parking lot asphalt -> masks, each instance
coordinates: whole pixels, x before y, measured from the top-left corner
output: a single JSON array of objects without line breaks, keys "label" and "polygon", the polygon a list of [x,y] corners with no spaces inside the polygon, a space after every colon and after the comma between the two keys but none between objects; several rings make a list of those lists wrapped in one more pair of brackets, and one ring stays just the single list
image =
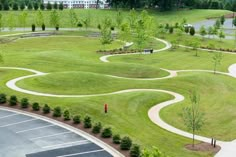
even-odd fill
[{"label": "parking lot asphalt", "polygon": [[52,123],[39,119],[35,118],[12,111],[8,111],[0,109],[0,157],[86,157],[109,157],[113,156],[104,150],[104,149],[85,138],[71,131]]}]

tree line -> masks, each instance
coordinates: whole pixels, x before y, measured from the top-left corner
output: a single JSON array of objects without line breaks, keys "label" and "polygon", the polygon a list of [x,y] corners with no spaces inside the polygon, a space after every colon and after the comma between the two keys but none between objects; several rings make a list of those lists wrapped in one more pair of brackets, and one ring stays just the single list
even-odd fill
[{"label": "tree line", "polygon": [[34,0],[30,1],[26,0],[16,0],[14,1],[0,0],[0,11],[2,10],[6,11],[11,10],[16,10],[14,11],[21,10],[26,10],[24,9],[31,10],[47,10],[58,9],[63,10],[64,8],[64,7],[63,3],[59,3],[59,4],[55,2],[54,4],[48,3],[46,5],[42,2],[39,0]]},{"label": "tree line", "polygon": [[132,9],[133,8],[153,8],[158,9],[162,11],[166,11],[174,9],[184,8],[188,8],[207,9],[223,9],[235,11],[236,9],[236,0],[106,0],[110,3],[111,7],[118,8],[125,8],[127,7]]}]

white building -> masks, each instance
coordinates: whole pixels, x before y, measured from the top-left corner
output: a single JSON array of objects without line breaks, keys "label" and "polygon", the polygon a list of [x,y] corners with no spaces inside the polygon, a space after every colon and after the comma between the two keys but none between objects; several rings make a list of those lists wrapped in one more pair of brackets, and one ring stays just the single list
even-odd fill
[{"label": "white building", "polygon": [[[96,4],[97,0],[44,0],[44,2],[45,6],[48,2],[52,4],[54,4],[56,2],[57,4],[62,3],[63,3],[64,7],[67,8],[82,8],[86,9],[91,8],[96,8]],[[108,8],[108,3],[106,3],[106,0],[99,0],[99,5],[98,3],[99,7],[97,8],[103,8],[101,9]]]}]

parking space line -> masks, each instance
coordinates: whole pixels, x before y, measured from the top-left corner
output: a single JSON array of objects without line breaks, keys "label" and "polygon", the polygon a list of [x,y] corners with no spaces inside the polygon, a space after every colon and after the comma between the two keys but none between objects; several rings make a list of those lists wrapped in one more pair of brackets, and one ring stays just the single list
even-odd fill
[{"label": "parking space line", "polygon": [[60,135],[69,134],[74,132],[67,131],[69,132],[64,132],[50,135],[44,136],[33,138],[29,139],[31,140],[35,140],[44,138],[57,136]]},{"label": "parking space line", "polygon": [[23,121],[15,123],[13,123],[5,125],[0,126],[1,128],[10,126],[15,125],[16,125],[28,122],[33,121],[38,119],[33,119],[35,118],[32,119]]},{"label": "parking space line", "polygon": [[15,114],[5,115],[7,116],[0,117],[0,119],[3,119],[9,117],[15,116],[16,115],[20,115],[16,113]]},{"label": "parking space line", "polygon": [[78,141],[71,142],[59,144],[46,146],[42,147],[42,148],[46,149],[47,148],[59,147],[63,146],[62,147],[64,146],[73,144],[78,143],[77,145],[81,145],[86,144],[91,142],[87,140],[80,140]]},{"label": "parking space line", "polygon": [[90,151],[78,153],[65,155],[59,156],[56,157],[69,157],[77,155],[88,154],[99,152],[105,151],[103,150],[105,149],[100,149],[98,150]]},{"label": "parking space line", "polygon": [[17,134],[20,133],[26,132],[39,129],[45,128],[49,127],[54,126],[56,125],[50,124],[52,125],[48,125],[34,128],[24,130],[16,132]]}]

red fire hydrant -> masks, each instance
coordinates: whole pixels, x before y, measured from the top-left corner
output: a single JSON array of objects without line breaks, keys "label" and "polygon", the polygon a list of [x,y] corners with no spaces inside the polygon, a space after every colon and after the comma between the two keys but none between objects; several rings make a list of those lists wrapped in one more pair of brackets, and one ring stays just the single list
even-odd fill
[{"label": "red fire hydrant", "polygon": [[106,104],[104,104],[104,112],[107,113],[108,111],[108,105]]}]

